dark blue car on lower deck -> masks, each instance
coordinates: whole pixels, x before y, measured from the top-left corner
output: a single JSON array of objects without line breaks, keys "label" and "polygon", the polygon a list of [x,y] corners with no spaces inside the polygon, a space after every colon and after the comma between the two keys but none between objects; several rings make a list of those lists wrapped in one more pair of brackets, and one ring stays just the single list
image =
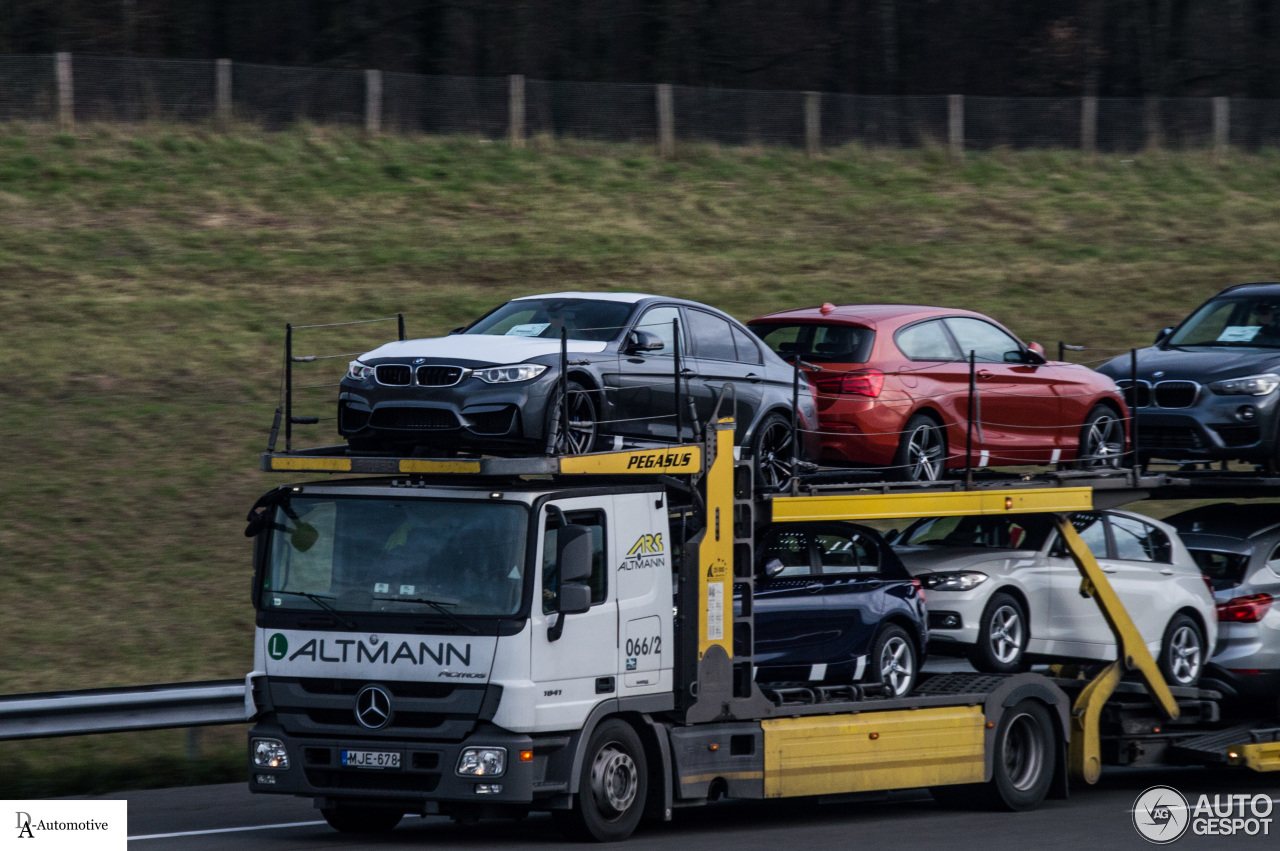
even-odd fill
[{"label": "dark blue car on lower deck", "polygon": [[918,581],[913,579],[879,532],[867,527],[843,522],[774,524],[757,535],[757,575],[753,597],[755,625],[754,655],[757,682],[817,685],[884,684],[890,696],[908,695],[918,678],[928,637],[924,595]]}]

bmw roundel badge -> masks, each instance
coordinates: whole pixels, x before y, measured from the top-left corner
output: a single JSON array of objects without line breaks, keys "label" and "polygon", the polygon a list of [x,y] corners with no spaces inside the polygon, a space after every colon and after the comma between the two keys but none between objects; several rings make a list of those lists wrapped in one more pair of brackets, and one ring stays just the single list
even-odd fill
[{"label": "bmw roundel badge", "polygon": [[420,365],[424,363],[426,359],[422,357],[418,357],[413,362],[414,365]]}]

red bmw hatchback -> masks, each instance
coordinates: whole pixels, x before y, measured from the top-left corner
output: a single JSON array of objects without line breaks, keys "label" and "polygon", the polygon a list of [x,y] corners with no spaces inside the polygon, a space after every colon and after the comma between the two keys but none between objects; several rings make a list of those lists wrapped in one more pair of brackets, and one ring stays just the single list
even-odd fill
[{"label": "red bmw hatchback", "polygon": [[826,305],[760,316],[747,325],[784,360],[800,359],[820,369],[807,374],[818,405],[823,465],[885,467],[893,478],[935,481],[947,470],[966,467],[970,409],[970,351],[976,364],[976,397],[971,460],[974,468],[1064,463],[1090,468],[1118,467],[1126,451],[1127,408],[1113,380],[1081,365],[1047,361],[1039,344],[1026,345],[996,321],[972,311],[909,305]]}]

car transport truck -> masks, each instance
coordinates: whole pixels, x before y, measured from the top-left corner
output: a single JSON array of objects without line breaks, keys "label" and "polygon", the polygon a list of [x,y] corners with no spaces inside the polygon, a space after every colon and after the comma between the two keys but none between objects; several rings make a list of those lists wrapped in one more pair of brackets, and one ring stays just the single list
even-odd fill
[{"label": "car transport truck", "polygon": [[[1171,688],[1067,515],[1179,490],[1168,476],[1138,476],[1124,470],[1011,476],[965,483],[826,485],[794,481],[787,491],[763,493],[753,484],[751,465],[733,458],[733,420],[716,412],[699,441],[663,447],[559,457],[416,458],[361,455],[345,446],[263,453],[262,468],[274,472],[355,475],[274,487],[251,510],[246,534],[254,539],[255,660],[250,685],[249,785],[252,792],[310,797],[332,826],[343,831],[389,831],[406,814],[446,814],[462,822],[548,810],[566,835],[599,842],[625,839],[645,816],[669,820],[675,810],[723,798],[770,799],[927,787],[938,797],[1021,811],[1067,793],[1071,781],[1095,783],[1104,764],[1232,764],[1263,772],[1280,769],[1280,719],[1228,717],[1212,688]],[[1119,659],[1099,671],[926,675],[908,697],[890,697],[875,685],[757,684],[753,666],[754,535],[762,524],[1050,511],[1082,575],[1081,593],[1094,597],[1116,637]]]}]

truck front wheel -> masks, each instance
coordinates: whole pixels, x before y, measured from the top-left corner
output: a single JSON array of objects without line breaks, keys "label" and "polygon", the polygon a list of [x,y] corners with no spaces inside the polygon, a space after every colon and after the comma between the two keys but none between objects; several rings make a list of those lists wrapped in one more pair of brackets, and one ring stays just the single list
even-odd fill
[{"label": "truck front wheel", "polygon": [[325,808],[321,810],[323,816],[332,828],[343,833],[383,833],[393,830],[403,818],[403,813],[397,810],[349,804]]},{"label": "truck front wheel", "polygon": [[579,782],[579,790],[572,810],[552,811],[558,827],[569,837],[579,841],[613,842],[625,839],[635,830],[644,812],[648,788],[647,766],[641,739],[630,725],[620,719],[610,719],[601,723],[592,734],[584,756]]}]

